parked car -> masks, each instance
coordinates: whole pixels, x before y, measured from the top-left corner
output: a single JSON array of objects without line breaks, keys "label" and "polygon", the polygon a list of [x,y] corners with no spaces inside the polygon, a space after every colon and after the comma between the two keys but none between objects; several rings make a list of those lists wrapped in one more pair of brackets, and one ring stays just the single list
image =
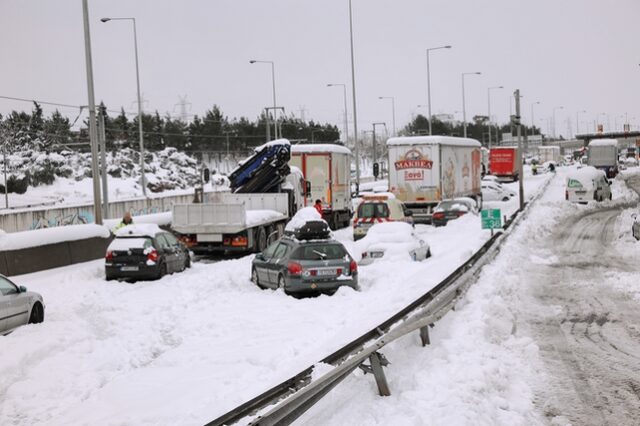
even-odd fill
[{"label": "parked car", "polygon": [[8,334],[20,326],[27,324],[36,324],[44,321],[45,305],[42,296],[37,293],[27,291],[26,287],[17,285],[4,276],[0,274],[0,335]]},{"label": "parked car", "polygon": [[251,273],[251,281],[261,288],[283,289],[286,294],[297,295],[325,293],[332,294],[341,286],[348,286],[354,289],[358,289],[358,273],[357,264],[341,243],[331,238],[327,223],[321,220],[311,221],[291,232],[290,231],[278,240],[256,255],[252,262]]},{"label": "parked car", "polygon": [[482,197],[483,201],[508,201],[512,196],[510,192],[505,189],[502,185],[498,185],[491,183],[487,182],[483,182],[481,186],[482,192]]},{"label": "parked car", "polygon": [[359,263],[361,265],[368,265],[381,258],[386,260],[397,259],[410,259],[416,261],[421,261],[431,256],[431,252],[429,244],[415,234],[414,227],[406,223],[400,222],[386,222],[376,224],[370,228],[366,236],[356,244],[361,251],[362,257]]},{"label": "parked car", "polygon": [[190,251],[171,233],[163,230],[153,224],[136,224],[123,227],[116,232],[116,238],[109,244],[105,257],[105,272],[107,280],[120,279],[158,279],[167,274],[183,271],[191,265]]},{"label": "parked car", "polygon": [[356,210],[356,214],[353,221],[353,239],[357,240],[364,237],[367,233],[368,229],[376,223],[392,221],[402,221],[413,225],[412,212],[406,208],[404,204],[395,198],[394,194],[377,194],[375,195],[364,195]]},{"label": "parked car", "polygon": [[590,201],[601,201],[612,198],[610,183],[606,176],[605,172],[592,166],[585,166],[570,173],[567,177],[566,184],[565,199],[572,202],[578,202],[584,204]]},{"label": "parked car", "polygon": [[477,214],[477,206],[474,199],[467,198],[457,198],[449,200],[445,200],[439,203],[434,210],[432,218],[432,224],[435,226],[445,226],[448,222],[448,221],[456,219],[470,212]]},{"label": "parked car", "polygon": [[634,220],[634,222],[632,225],[632,233],[633,237],[637,240],[640,240],[640,220],[637,214],[633,214],[632,216]]}]

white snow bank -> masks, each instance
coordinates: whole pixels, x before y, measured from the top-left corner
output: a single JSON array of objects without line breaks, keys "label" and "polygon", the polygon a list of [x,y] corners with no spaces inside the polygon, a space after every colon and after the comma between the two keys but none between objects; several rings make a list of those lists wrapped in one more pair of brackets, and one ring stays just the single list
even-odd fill
[{"label": "white snow bank", "polygon": [[155,237],[156,233],[157,234],[163,231],[159,226],[155,224],[148,223],[146,224],[134,224],[128,225],[116,231],[115,235],[118,237],[135,236],[140,236]]},{"label": "white snow bank", "polygon": [[287,224],[285,230],[291,232],[303,226],[309,221],[323,221],[322,217],[317,210],[313,207],[306,207],[299,210],[294,216]]},{"label": "white snow bank", "polygon": [[57,243],[98,237],[103,238],[108,238],[110,234],[108,229],[103,226],[92,224],[84,224],[82,225],[73,225],[10,233],[6,233],[0,234],[0,251],[15,250]]}]

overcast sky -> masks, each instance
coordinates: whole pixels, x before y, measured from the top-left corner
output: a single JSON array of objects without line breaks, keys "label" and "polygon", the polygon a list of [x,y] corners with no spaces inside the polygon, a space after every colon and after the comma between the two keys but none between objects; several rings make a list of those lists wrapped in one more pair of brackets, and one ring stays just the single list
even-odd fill
[{"label": "overcast sky", "polygon": [[[467,118],[487,114],[487,87],[503,85],[505,89],[492,91],[492,114],[499,123],[508,121],[511,93],[517,88],[521,89],[523,119],[530,124],[532,102],[541,101],[535,108],[536,124],[546,131],[546,121],[556,106],[558,133],[567,134],[566,118],[571,117],[575,132],[576,111],[581,111],[581,132],[599,116],[599,122],[622,125],[625,113],[636,127],[640,122],[640,24],[640,0],[452,0],[442,1],[408,0],[353,0],[357,103],[359,130],[369,130],[372,122],[392,123],[391,100],[379,100],[378,96],[394,96],[398,130],[407,124],[413,114],[427,112],[417,105],[427,103],[425,48],[451,44],[453,48],[431,52],[432,113],[455,113],[462,118],[461,73],[479,71],[483,75],[466,77]],[[137,18],[141,84],[146,110],[180,115],[179,96],[187,95],[191,114],[201,114],[216,103],[229,118],[244,116],[254,119],[264,107],[272,104],[271,70],[268,64],[249,64],[250,59],[275,61],[277,103],[299,117],[303,107],[305,118],[342,125],[343,97],[341,88],[327,88],[326,83],[348,83],[348,110],[352,118],[348,0],[193,0],[169,1],[96,0],[89,2],[96,98],[112,109],[135,111],[136,86],[132,27],[129,21],[99,22],[101,16]],[[79,105],[88,104],[81,0],[0,0],[0,95]],[[0,99],[0,114],[15,109],[31,109],[28,104]],[[74,116],[74,109],[60,108],[67,115]]]}]

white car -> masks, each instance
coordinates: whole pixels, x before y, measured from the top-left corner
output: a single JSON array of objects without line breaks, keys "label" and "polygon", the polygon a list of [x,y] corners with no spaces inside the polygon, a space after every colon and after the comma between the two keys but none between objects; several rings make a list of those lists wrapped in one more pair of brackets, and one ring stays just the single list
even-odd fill
[{"label": "white car", "polygon": [[34,292],[30,292],[23,286],[19,286],[0,274],[0,335],[7,334],[20,326],[27,324],[36,324],[44,321],[44,312],[45,307],[43,299],[41,295]]},{"label": "white car", "polygon": [[359,263],[361,265],[367,265],[373,263],[376,259],[393,260],[408,260],[421,261],[431,256],[430,248],[428,244],[414,233],[414,229],[410,224],[403,222],[385,222],[376,224],[369,229],[367,235],[356,243],[356,247],[360,250],[362,257]]},{"label": "white car", "polygon": [[483,182],[481,186],[482,194],[483,201],[509,201],[512,195],[511,192],[506,189],[500,185],[496,185],[492,183],[487,182]]},{"label": "white car", "polygon": [[500,184],[500,182],[498,178],[496,176],[488,174],[483,177],[482,178],[482,182],[492,182]]},{"label": "white car", "polygon": [[565,199],[571,202],[577,202],[582,204],[586,204],[590,201],[603,201],[607,199],[612,200],[612,195],[610,182],[607,178],[605,172],[597,169],[591,166],[587,166],[582,168],[578,169],[567,175],[565,195]]}]

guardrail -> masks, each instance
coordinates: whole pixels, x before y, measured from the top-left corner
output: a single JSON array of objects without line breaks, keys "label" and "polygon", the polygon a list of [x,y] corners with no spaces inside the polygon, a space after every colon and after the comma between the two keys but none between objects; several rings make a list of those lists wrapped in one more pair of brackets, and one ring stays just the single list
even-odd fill
[{"label": "guardrail", "polygon": [[[388,362],[379,351],[382,347],[411,332],[419,330],[422,346],[430,344],[429,329],[450,310],[454,308],[457,301],[466,291],[483,266],[492,260],[498,252],[500,243],[512,228],[525,214],[531,204],[539,198],[551,179],[549,179],[532,199],[525,205],[524,210],[515,212],[504,224],[503,231],[495,234],[468,260],[432,289],[384,322],[321,360],[322,363],[331,364],[337,367],[312,382],[313,365],[292,377],[208,423],[207,426],[216,426],[229,425],[248,417],[255,416],[274,404],[278,404],[253,420],[249,425],[289,425],[310,408],[358,367],[374,375],[380,396],[390,395],[383,368]],[[363,364],[368,360],[370,365]]]}]

